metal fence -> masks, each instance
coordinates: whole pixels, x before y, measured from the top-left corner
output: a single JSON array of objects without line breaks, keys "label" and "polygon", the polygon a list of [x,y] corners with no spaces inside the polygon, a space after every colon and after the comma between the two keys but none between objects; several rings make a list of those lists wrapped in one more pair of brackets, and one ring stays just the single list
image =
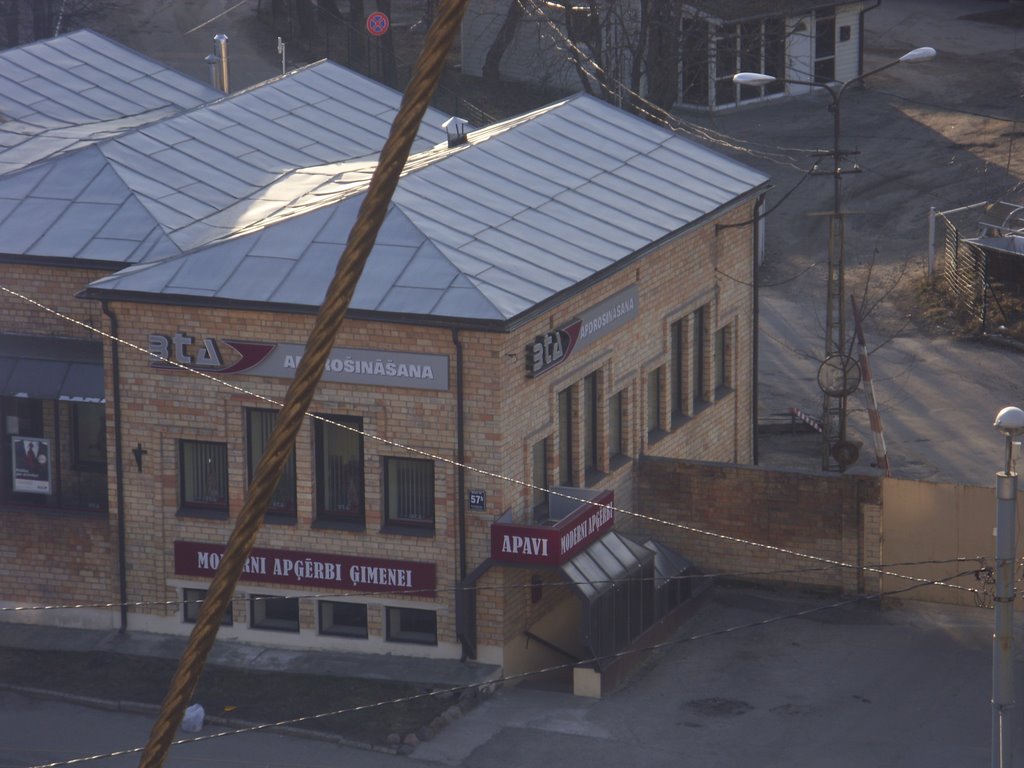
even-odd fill
[{"label": "metal fence", "polygon": [[987,318],[989,287],[987,254],[981,247],[967,241],[953,220],[944,213],[936,212],[935,221],[939,236],[938,241],[941,245],[941,263],[939,267],[943,287],[954,303],[956,310],[971,321],[978,323],[984,333]]}]

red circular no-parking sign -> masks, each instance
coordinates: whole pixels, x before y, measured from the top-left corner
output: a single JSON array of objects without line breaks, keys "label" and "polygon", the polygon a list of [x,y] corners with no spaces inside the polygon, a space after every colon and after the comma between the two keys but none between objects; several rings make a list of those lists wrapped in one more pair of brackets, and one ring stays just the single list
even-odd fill
[{"label": "red circular no-parking sign", "polygon": [[372,35],[376,36],[380,36],[386,33],[389,28],[389,20],[386,14],[379,12],[374,12],[368,16],[366,24],[368,32]]}]

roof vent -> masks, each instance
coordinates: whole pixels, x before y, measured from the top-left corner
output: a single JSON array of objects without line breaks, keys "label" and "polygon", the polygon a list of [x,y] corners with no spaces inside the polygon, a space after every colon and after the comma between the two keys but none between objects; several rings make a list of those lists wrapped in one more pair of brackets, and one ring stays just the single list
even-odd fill
[{"label": "roof vent", "polygon": [[449,149],[458,146],[468,142],[468,136],[465,132],[465,127],[469,123],[464,119],[453,116],[441,124],[447,133]]},{"label": "roof vent", "polygon": [[221,33],[214,36],[214,40],[216,44],[216,54],[219,56],[221,73],[220,82],[221,89],[226,93],[230,93],[229,82],[228,38],[226,34]]}]

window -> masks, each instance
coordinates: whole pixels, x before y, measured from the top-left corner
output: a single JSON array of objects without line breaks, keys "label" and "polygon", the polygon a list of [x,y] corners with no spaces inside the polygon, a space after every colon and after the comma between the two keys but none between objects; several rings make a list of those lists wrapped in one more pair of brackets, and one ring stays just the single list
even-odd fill
[{"label": "window", "polygon": [[688,328],[682,319],[673,323],[670,328],[671,380],[671,415],[674,420],[682,419],[687,413],[686,355],[687,345],[686,333]]},{"label": "window", "polygon": [[228,494],[227,449],[226,444],[221,443],[181,440],[179,453],[180,499],[181,508],[189,509],[227,511],[228,505]]},{"label": "window", "polygon": [[100,404],[84,403],[72,403],[72,429],[74,456],[74,465],[76,469],[106,471],[106,430],[104,406]]},{"label": "window", "polygon": [[533,486],[532,493],[532,503],[533,517],[535,521],[548,519],[548,473],[547,469],[548,461],[548,439],[543,439],[534,444],[531,451],[532,477],[531,482]]},{"label": "window", "polygon": [[318,521],[333,521],[362,525],[364,521],[362,419],[332,416],[328,417],[332,423],[317,421],[315,431],[314,471],[316,480],[317,514]]},{"label": "window", "polygon": [[763,73],[781,79],[785,78],[785,17],[774,17],[761,21],[748,21],[721,27],[716,43],[716,82],[715,105],[725,105],[759,98],[763,95],[784,92],[785,82],[777,81],[764,86],[738,86],[732,82],[732,75],[739,71]]},{"label": "window", "polygon": [[681,47],[680,55],[682,71],[680,80],[682,91],[681,99],[684,104],[708,105],[709,89],[710,36],[709,25],[704,20],[683,18],[681,22],[681,40],[685,41]]},{"label": "window", "polygon": [[0,499],[19,505],[70,510],[105,511],[107,507],[106,438],[105,406],[100,403],[54,401],[17,397],[0,397]]},{"label": "window", "polygon": [[814,81],[819,82],[833,82],[835,78],[836,28],[835,12],[833,8],[815,10],[814,69]]},{"label": "window", "polygon": [[298,633],[300,628],[299,619],[299,598],[288,598],[263,595],[252,595],[250,599],[251,628]]},{"label": "window", "polygon": [[367,608],[366,604],[328,601],[320,601],[318,605],[319,623],[319,634],[361,638],[368,638]]},{"label": "window", "polygon": [[729,388],[731,384],[731,356],[732,352],[731,327],[726,326],[715,333],[714,354],[715,375],[714,382],[716,393]]},{"label": "window", "polygon": [[692,384],[692,404],[691,413],[695,413],[702,404],[706,402],[708,387],[708,372],[705,359],[705,353],[707,345],[707,306],[701,308],[692,314],[693,336],[692,343],[693,347],[692,362],[693,377]]},{"label": "window", "polygon": [[[202,601],[206,599],[208,592],[202,589],[189,589],[183,589],[183,614],[185,623],[195,624],[198,619]],[[221,622],[222,626],[233,626],[232,605],[230,601]]]},{"label": "window", "polygon": [[436,612],[427,610],[404,608],[390,607],[386,609],[387,623],[386,635],[387,641],[433,645],[437,645],[437,625]]},{"label": "window", "polygon": [[[246,413],[247,443],[247,455],[250,484],[254,476],[257,465],[266,449],[278,416],[277,411],[253,409],[248,409]],[[267,516],[295,519],[296,513],[295,454],[293,450],[286,461],[282,475],[270,499],[267,509]]]},{"label": "window", "polygon": [[625,420],[624,416],[625,400],[624,392],[620,391],[612,396],[608,402],[608,444],[609,456],[611,460],[625,456],[627,452],[623,427]]},{"label": "window", "polygon": [[574,456],[572,443],[573,437],[572,387],[559,391],[557,400],[558,412],[559,444],[559,467],[558,474],[559,484],[563,486],[575,486]]},{"label": "window", "polygon": [[647,381],[647,428],[649,441],[654,439],[662,432],[661,417],[661,377],[662,367],[648,372]]},{"label": "window", "polygon": [[600,475],[601,471],[599,459],[598,424],[598,373],[592,373],[583,380],[583,442],[585,471],[587,484],[593,483]]},{"label": "window", "polygon": [[414,526],[433,529],[434,521],[434,462],[429,460],[392,457],[384,457],[384,497],[386,524]]}]

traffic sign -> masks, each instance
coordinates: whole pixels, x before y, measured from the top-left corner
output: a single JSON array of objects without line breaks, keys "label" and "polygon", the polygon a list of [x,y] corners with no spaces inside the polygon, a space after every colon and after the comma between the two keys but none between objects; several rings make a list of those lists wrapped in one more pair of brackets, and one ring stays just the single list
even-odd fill
[{"label": "traffic sign", "polygon": [[390,23],[387,15],[381,12],[374,12],[368,16],[366,24],[368,32],[374,36],[380,36],[384,34],[388,31]]}]

